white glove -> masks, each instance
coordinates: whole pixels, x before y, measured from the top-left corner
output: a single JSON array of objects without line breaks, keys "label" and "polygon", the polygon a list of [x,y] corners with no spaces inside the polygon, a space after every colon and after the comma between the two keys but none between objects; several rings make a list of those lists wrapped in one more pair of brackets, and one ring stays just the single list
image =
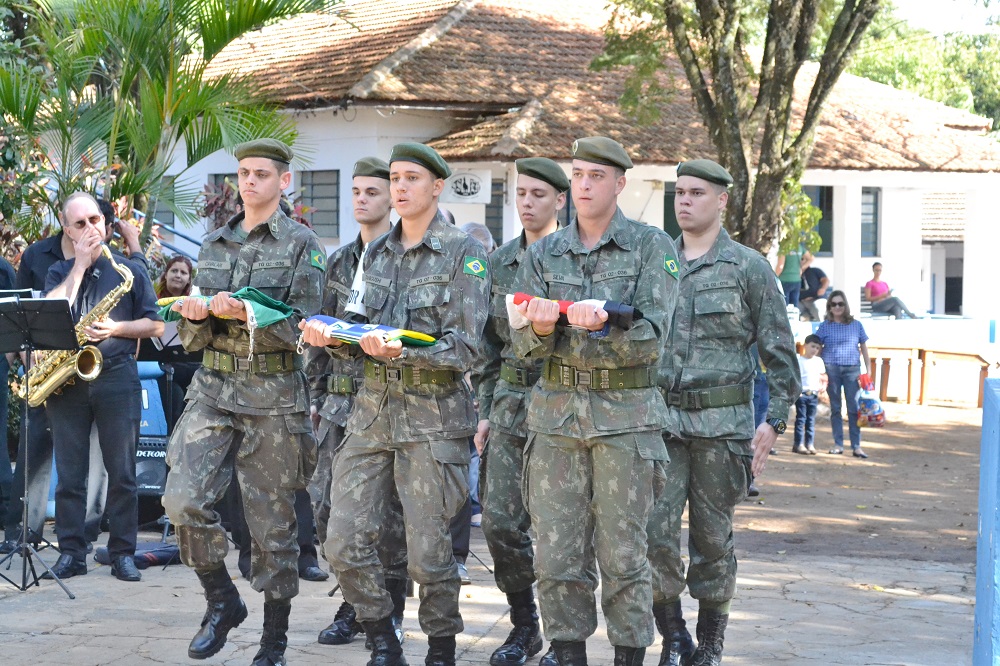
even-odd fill
[{"label": "white glove", "polygon": [[517,330],[523,329],[531,324],[530,320],[522,314],[514,303],[514,294],[508,294],[505,298],[506,308],[509,320],[509,324],[512,329]]}]

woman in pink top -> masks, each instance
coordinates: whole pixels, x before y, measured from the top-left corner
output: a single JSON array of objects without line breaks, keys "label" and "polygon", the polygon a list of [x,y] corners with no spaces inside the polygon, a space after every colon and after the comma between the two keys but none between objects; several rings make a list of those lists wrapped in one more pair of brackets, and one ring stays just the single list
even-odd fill
[{"label": "woman in pink top", "polygon": [[898,297],[892,296],[892,290],[887,283],[881,280],[882,264],[876,261],[872,266],[873,272],[873,278],[865,284],[865,297],[872,305],[872,313],[892,314],[897,320],[905,314],[908,318],[917,318]]}]

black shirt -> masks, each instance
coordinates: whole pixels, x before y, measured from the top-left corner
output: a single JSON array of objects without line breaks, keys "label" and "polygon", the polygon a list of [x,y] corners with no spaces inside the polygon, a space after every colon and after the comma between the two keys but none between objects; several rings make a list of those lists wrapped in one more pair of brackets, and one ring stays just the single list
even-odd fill
[{"label": "black shirt", "polygon": [[802,273],[802,290],[800,294],[800,298],[811,298],[815,299],[822,296],[819,291],[822,279],[827,277],[825,273],[820,269],[816,267],[809,267]]},{"label": "black shirt", "polygon": [[[145,318],[155,321],[161,321],[152,284],[144,271],[136,268],[129,262],[122,263],[115,260],[132,273],[133,283],[131,291],[123,295],[110,313],[110,318],[116,321],[130,321]],[[117,273],[103,254],[86,272],[75,303],[70,304],[73,317],[76,322],[100,302],[102,298],[123,282],[122,276]],[[107,359],[124,354],[134,355],[136,351],[136,340],[127,338],[112,337],[99,343],[98,348]],[[64,281],[74,265],[74,260],[64,260],[53,264],[49,270],[45,282],[45,292],[49,291]]]}]

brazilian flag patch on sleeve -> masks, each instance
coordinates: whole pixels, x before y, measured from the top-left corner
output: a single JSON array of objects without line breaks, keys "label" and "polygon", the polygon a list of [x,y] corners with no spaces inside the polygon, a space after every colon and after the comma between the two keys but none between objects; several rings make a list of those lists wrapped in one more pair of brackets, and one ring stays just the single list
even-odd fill
[{"label": "brazilian flag patch on sleeve", "polygon": [[664,270],[668,272],[672,277],[677,278],[678,276],[678,267],[676,259],[675,259],[668,254],[665,254],[664,263]]},{"label": "brazilian flag patch on sleeve", "polygon": [[310,252],[310,261],[311,265],[321,270],[325,270],[326,266],[326,257],[324,253],[315,249]]},{"label": "brazilian flag patch on sleeve", "polygon": [[485,261],[476,257],[470,256],[465,256],[463,263],[464,263],[464,273],[484,278],[487,270]]}]

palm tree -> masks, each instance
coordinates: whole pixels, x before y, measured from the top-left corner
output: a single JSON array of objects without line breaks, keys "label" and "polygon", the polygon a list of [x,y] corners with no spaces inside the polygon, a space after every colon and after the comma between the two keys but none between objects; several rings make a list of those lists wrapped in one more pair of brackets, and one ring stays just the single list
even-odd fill
[{"label": "palm tree", "polygon": [[127,207],[150,210],[160,201],[186,222],[194,219],[194,190],[164,183],[164,176],[176,156],[183,155],[184,167],[172,183],[182,183],[183,172],[209,154],[264,135],[292,143],[297,136],[292,121],[262,96],[250,80],[235,72],[210,80],[205,74],[209,62],[233,40],[266,24],[305,12],[331,11],[341,0],[77,0],[57,9],[43,0],[35,0],[29,9],[38,18],[33,23],[28,57],[15,60],[0,54],[0,108],[8,122],[15,124],[43,151],[56,200],[72,189],[101,190],[106,197],[126,202]]}]

